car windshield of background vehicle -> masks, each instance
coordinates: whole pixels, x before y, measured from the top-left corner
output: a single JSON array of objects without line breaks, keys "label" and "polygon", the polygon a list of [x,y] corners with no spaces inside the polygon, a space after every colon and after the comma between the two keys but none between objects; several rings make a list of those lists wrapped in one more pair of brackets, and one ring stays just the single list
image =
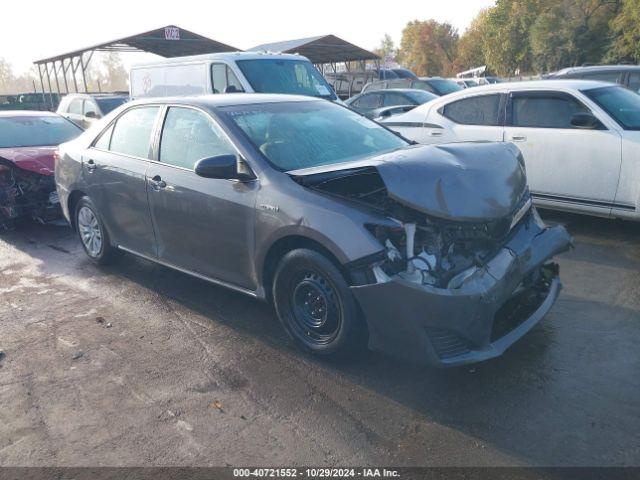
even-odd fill
[{"label": "car windshield of background vehicle", "polygon": [[287,102],[229,107],[221,109],[246,135],[277,170],[286,171],[345,162],[381,154],[402,148],[408,145],[406,141],[378,124],[352,111],[328,102],[311,101],[307,102]]},{"label": "car windshield of background vehicle", "polygon": [[444,79],[431,79],[428,83],[434,88],[439,95],[444,95],[458,91],[463,89],[456,83],[452,81]]},{"label": "car windshield of background vehicle", "polygon": [[596,103],[610,115],[626,130],[640,130],[640,95],[628,89],[621,87],[603,87],[583,91],[584,94]]},{"label": "car windshield of background vehicle", "polygon": [[56,146],[72,139],[82,133],[82,129],[71,122],[61,117],[48,116],[44,117],[30,116],[18,116],[10,117],[0,118],[0,148],[19,147]]},{"label": "car windshield of background vehicle", "polygon": [[431,93],[425,91],[415,90],[416,91],[407,92],[407,95],[419,104],[425,103],[438,97]]},{"label": "car windshield of background vehicle", "polygon": [[318,97],[335,101],[336,96],[320,72],[309,61],[297,60],[257,59],[255,60],[238,60],[237,64],[255,92],[260,93],[272,93],[295,94]]},{"label": "car windshield of background vehicle", "polygon": [[103,99],[95,99],[103,115],[105,115],[125,103],[129,99],[125,98],[107,98]]}]

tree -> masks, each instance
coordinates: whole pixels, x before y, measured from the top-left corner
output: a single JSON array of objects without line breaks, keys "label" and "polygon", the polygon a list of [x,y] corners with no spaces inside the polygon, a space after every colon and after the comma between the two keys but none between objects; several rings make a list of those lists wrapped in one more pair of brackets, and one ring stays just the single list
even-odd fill
[{"label": "tree", "polygon": [[486,61],[484,51],[486,39],[485,40],[489,10],[484,8],[476,17],[461,37],[458,43],[456,56],[454,62],[454,70],[458,72],[485,65]]},{"label": "tree", "polygon": [[610,52],[606,59],[613,61],[618,61],[622,60],[627,61],[640,62],[640,0],[623,0],[618,15],[612,20],[611,25],[612,31],[614,38]]},{"label": "tree", "polygon": [[521,72],[532,71],[532,55],[529,38],[531,27],[537,18],[542,0],[497,0],[495,6],[488,11],[488,17],[486,23],[486,34],[484,46],[484,53],[489,69],[499,75],[509,76]]},{"label": "tree", "polygon": [[392,38],[389,34],[385,34],[381,41],[379,46],[372,52],[380,57],[385,65],[396,62],[396,58],[398,54],[398,50],[395,45]]},{"label": "tree", "polygon": [[607,54],[610,48],[610,24],[617,13],[620,5],[620,0],[546,0],[536,21],[531,29],[530,38],[533,62],[533,66],[540,71],[548,71],[570,66],[580,65],[587,62],[600,62]]},{"label": "tree", "polygon": [[0,94],[17,93],[12,90],[15,79],[11,65],[7,62],[4,58],[0,57]]},{"label": "tree", "polygon": [[440,75],[451,75],[459,36],[456,29],[450,23],[440,23],[434,20],[420,21],[416,20],[411,22],[404,28],[398,57],[402,64],[409,68],[419,75],[431,76]]}]

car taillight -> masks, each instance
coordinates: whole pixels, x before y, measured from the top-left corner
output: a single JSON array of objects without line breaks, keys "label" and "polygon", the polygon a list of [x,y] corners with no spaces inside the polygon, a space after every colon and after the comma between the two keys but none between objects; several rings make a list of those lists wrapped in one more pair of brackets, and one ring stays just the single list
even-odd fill
[{"label": "car taillight", "polygon": [[59,150],[55,150],[53,154],[54,162],[54,166],[59,161],[60,157]]}]

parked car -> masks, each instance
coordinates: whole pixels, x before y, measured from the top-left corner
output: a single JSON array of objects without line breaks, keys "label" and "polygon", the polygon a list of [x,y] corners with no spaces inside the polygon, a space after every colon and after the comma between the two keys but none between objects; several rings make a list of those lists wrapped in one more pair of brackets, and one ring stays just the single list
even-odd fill
[{"label": "parked car", "polygon": [[132,99],[181,95],[196,95],[216,93],[277,93],[305,95],[335,101],[340,101],[334,91],[316,67],[305,57],[299,55],[246,52],[232,52],[172,58],[148,64],[133,66],[130,73],[130,91]]},{"label": "parked car", "polygon": [[241,94],[147,100],[125,105],[83,136],[61,146],[55,175],[64,213],[76,229],[85,252],[94,263],[107,263],[118,250],[130,253],[261,299],[271,300],[286,331],[304,350],[323,355],[352,354],[367,342],[371,348],[438,365],[459,365],[497,356],[532,328],[550,309],[559,292],[558,267],[549,260],[569,246],[570,238],[563,227],[546,227],[531,205],[522,158],[515,147],[503,143],[463,144],[438,147],[415,146],[384,127],[340,105],[304,96]]},{"label": "parked car", "polygon": [[502,83],[502,80],[497,77],[491,76],[486,76],[482,77],[474,77],[474,80],[480,85],[487,85],[491,84]]},{"label": "parked car", "polygon": [[364,86],[362,93],[372,90],[395,89],[419,89],[441,96],[461,90],[462,88],[453,81],[446,79],[437,77],[429,78],[424,76],[417,80],[411,79],[404,79],[388,80],[372,82]]},{"label": "parked car", "polygon": [[462,89],[474,87],[478,86],[479,84],[476,80],[468,78],[467,79],[457,78],[452,78],[451,80],[461,87]]},{"label": "parked car", "polygon": [[437,95],[422,90],[414,89],[388,89],[390,90],[369,91],[353,97],[346,101],[345,104],[352,109],[370,118],[375,118],[380,117],[383,111],[387,111],[388,107],[401,106],[414,106],[422,104],[439,97]]},{"label": "parked car", "polygon": [[602,81],[614,83],[618,83],[640,94],[640,65],[600,65],[598,66],[570,67],[550,74],[545,77],[547,79],[580,79]]},{"label": "parked car", "polygon": [[533,197],[540,206],[562,210],[640,220],[640,96],[630,90],[609,83],[577,80],[542,80],[529,82],[504,83],[471,89],[439,99],[387,120],[385,124],[410,139],[426,144],[484,140],[514,142],[523,153]]},{"label": "parked car", "polygon": [[417,80],[419,79],[417,75],[409,69],[403,68],[397,67],[399,68],[392,68],[391,71],[392,71],[396,74],[398,78],[401,78]]},{"label": "parked car", "polygon": [[56,93],[36,93],[30,92],[28,93],[21,93],[13,95],[3,95],[0,99],[0,111],[5,110],[35,110],[46,111],[52,108],[56,109],[60,101],[60,96]]},{"label": "parked car", "polygon": [[72,121],[78,125],[85,129],[97,120],[104,117],[107,114],[129,100],[128,94],[82,94],[76,93],[64,96],[58,106],[57,113]]},{"label": "parked car", "polygon": [[54,151],[58,145],[79,135],[83,131],[73,123],[54,113],[35,111],[2,111],[0,115],[0,229],[8,228],[14,219],[21,217],[30,217],[44,222],[60,217],[59,203],[54,182]]}]

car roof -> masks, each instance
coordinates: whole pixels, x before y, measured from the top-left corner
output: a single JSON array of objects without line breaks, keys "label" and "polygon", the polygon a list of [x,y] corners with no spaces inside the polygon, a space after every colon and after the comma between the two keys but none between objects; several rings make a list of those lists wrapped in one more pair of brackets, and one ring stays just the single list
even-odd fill
[{"label": "car roof", "polygon": [[105,98],[118,98],[129,97],[128,93],[70,93],[66,95],[65,94],[65,98],[85,98],[87,97],[100,99]]},{"label": "car roof", "polygon": [[188,105],[212,108],[241,105],[245,105],[271,103],[326,101],[319,98],[299,95],[277,94],[245,93],[229,93],[225,94],[213,94],[194,96],[166,97],[141,99],[126,104],[129,106],[134,105],[157,104],[173,104]]},{"label": "car roof", "polygon": [[15,117],[55,117],[60,116],[56,113],[47,111],[25,110],[7,110],[5,111],[0,111],[0,118]]},{"label": "car roof", "polygon": [[404,88],[391,88],[387,89],[378,89],[368,90],[362,93],[364,94],[375,93],[391,93],[389,92],[406,93],[418,92],[425,93],[431,93],[429,92],[425,92],[425,90],[418,89]]},{"label": "car roof", "polygon": [[160,66],[164,65],[188,63],[195,63],[204,61],[225,60],[231,61],[242,60],[270,59],[283,60],[298,60],[309,61],[306,57],[296,54],[288,54],[264,52],[227,52],[223,53],[216,53],[179,57],[169,58],[157,61],[134,64],[131,69],[142,67]]},{"label": "car roof", "polygon": [[508,82],[478,86],[473,88],[451,93],[440,98],[452,99],[450,98],[463,97],[485,92],[500,92],[506,90],[512,91],[537,89],[542,90],[566,89],[575,90],[587,90],[602,87],[615,87],[615,84],[607,82],[589,80],[569,79],[560,79],[556,80],[540,80],[516,82]]},{"label": "car roof", "polygon": [[616,71],[636,71],[640,70],[640,65],[597,65],[591,66],[570,67],[554,72],[550,74],[551,76],[556,75],[563,75],[577,73],[599,72]]}]

